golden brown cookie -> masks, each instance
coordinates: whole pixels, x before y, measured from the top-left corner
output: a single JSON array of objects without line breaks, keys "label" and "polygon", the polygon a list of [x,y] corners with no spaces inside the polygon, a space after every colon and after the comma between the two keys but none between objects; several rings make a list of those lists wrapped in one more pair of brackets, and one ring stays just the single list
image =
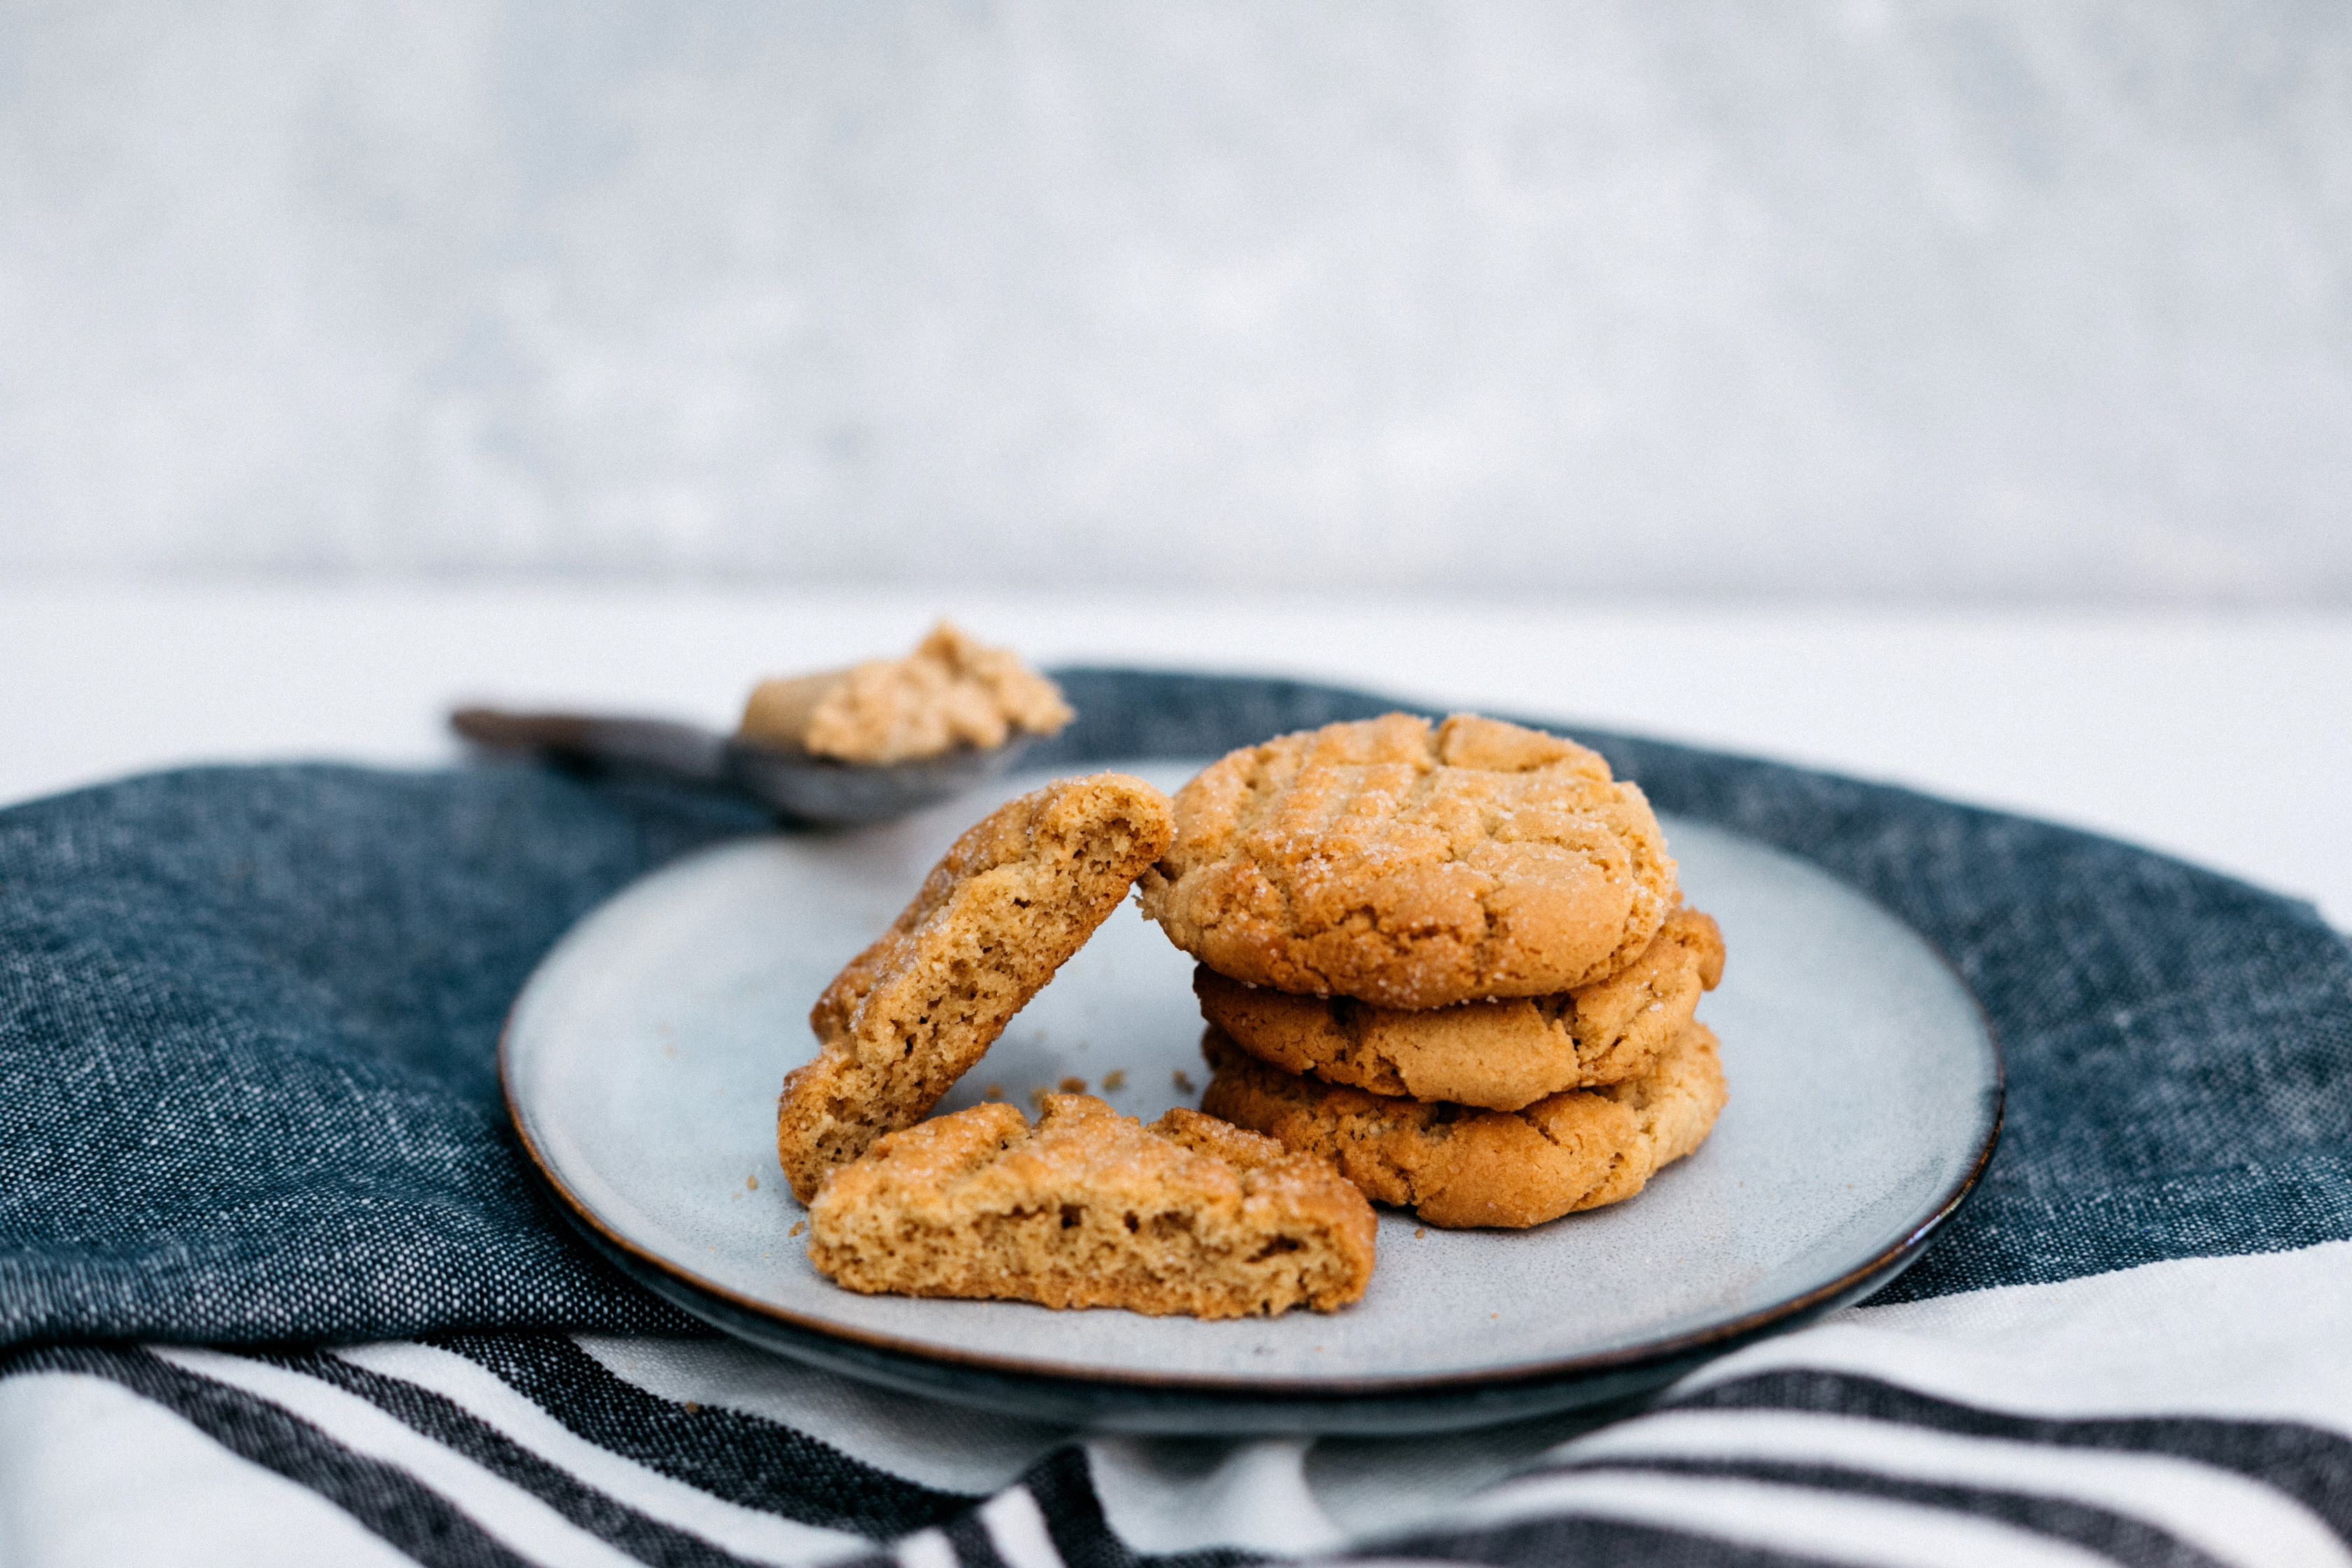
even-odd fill
[{"label": "golden brown cookie", "polygon": [[1719,981],[1725,952],[1713,918],[1685,907],[1676,910],[1633,963],[1601,980],[1554,996],[1473,1002],[1426,1011],[1389,1010],[1345,997],[1321,999],[1243,984],[1200,966],[1192,983],[1204,1016],[1247,1053],[1276,1067],[1378,1093],[1511,1111],[1562,1090],[1622,1081],[1643,1071],[1690,1020],[1701,993]]},{"label": "golden brown cookie", "polygon": [[1227,754],[1176,795],[1176,840],[1141,882],[1142,907],[1177,945],[1228,977],[1297,994],[1352,996],[1387,1008],[1424,1009],[1473,999],[1547,995],[1580,986],[1624,966],[1644,949],[1677,900],[1675,867],[1648,804],[1635,785],[1614,781],[1600,755],[1574,742],[1493,720],[1458,714],[1439,725],[1402,713],[1292,734]]},{"label": "golden brown cookie", "polygon": [[831,1173],[810,1207],[809,1259],[817,1269],[855,1291],[1024,1300],[1058,1308],[1113,1306],[1153,1315],[1185,1313],[1210,1319],[1278,1314],[1297,1304],[1329,1310],[1362,1297],[1373,1266],[1375,1218],[1362,1194],[1321,1160],[1181,1107],[1148,1129],[1090,1095],[1048,1095],[1034,1130],[1013,1107],[991,1102],[883,1137],[861,1159]]},{"label": "golden brown cookie", "polygon": [[824,993],[809,1016],[821,1054],[786,1077],[779,1106],[778,1156],[797,1196],[807,1202],[828,1170],[857,1157],[877,1137],[919,1120],[990,1046],[1009,1021],[1116,908],[1138,874],[1166,848],[1171,833],[1169,801],[1150,785],[1127,774],[1106,773],[1052,784],[1006,805],[961,836],[892,927],[847,965]]},{"label": "golden brown cookie", "polygon": [[1326,1156],[1374,1201],[1412,1207],[1424,1221],[1445,1227],[1525,1227],[1578,1210],[1612,1204],[1638,1193],[1655,1171],[1694,1151],[1706,1139],[1727,1097],[1714,1032],[1693,1021],[1643,1075],[1614,1086],[1559,1093],[1512,1112],[1381,1096],[1294,1075],[1256,1061],[1212,1026],[1202,1047],[1215,1073],[1202,1102],[1208,1113],[1274,1137],[1294,1151]]}]

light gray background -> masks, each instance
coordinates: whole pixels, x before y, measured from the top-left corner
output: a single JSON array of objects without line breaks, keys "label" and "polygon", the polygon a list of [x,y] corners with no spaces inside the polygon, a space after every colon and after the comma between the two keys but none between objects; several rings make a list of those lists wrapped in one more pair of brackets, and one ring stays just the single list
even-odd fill
[{"label": "light gray background", "polygon": [[563,571],[832,583],[1101,584],[1918,599],[2347,605],[2352,574],[2352,6],[2099,0],[1707,4],[662,5],[409,0],[400,5],[0,2],[0,571]]}]

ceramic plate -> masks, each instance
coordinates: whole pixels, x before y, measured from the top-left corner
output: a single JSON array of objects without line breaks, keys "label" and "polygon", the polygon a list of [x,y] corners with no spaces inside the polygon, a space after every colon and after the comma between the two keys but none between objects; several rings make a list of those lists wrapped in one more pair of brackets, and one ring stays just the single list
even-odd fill
[{"label": "ceramic plate", "polygon": [[[571,1217],[624,1270],[691,1313],[766,1347],[899,1388],[1035,1416],[1158,1431],[1432,1430],[1595,1403],[1650,1387],[1700,1360],[1862,1297],[1908,1263],[1970,1188],[1998,1134],[2001,1077],[1996,1047],[1973,999],[1935,950],[1881,908],[1805,862],[1695,821],[1664,823],[1688,897],[1720,921],[1729,955],[1723,983],[1699,1010],[1720,1036],[1732,1099],[1709,1142],[1626,1203],[1518,1232],[1448,1232],[1382,1210],[1375,1274],[1366,1298],[1345,1311],[1222,1322],[1003,1303],[861,1296],[836,1289],[810,1268],[792,1230],[803,1216],[774,1160],[772,1111],[781,1076],[814,1051],[804,1016],[835,970],[893,919],[940,853],[994,800],[972,798],[883,829],[735,842],[653,873],[590,915],[549,954],[516,1001],[501,1049],[508,1100],[525,1143]],[[1022,1015],[940,1109],[974,1104],[992,1084],[1016,1103],[1070,1077],[1148,1121],[1204,1080],[1191,965],[1128,901]],[[1161,763],[1130,768],[1172,791],[1196,766]],[[1003,780],[998,800],[1042,781]]]}]

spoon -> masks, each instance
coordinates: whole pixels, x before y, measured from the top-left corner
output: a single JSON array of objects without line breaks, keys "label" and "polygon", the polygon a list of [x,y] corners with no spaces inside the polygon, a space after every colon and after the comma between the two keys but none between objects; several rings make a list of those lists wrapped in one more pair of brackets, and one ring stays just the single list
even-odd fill
[{"label": "spoon", "polygon": [[1017,734],[993,748],[959,747],[938,756],[887,764],[856,764],[813,754],[796,747],[721,734],[687,723],[657,719],[558,713],[520,713],[470,706],[451,712],[450,726],[459,736],[488,750],[536,754],[562,763],[619,766],[686,783],[734,790],[765,805],[783,818],[814,826],[849,826],[887,822],[947,800],[1003,771],[1026,748],[1027,737]]}]

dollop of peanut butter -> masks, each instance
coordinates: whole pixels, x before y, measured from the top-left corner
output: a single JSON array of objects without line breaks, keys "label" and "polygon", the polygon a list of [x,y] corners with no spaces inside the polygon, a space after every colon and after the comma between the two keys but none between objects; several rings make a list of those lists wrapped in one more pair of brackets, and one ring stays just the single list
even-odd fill
[{"label": "dollop of peanut butter", "polygon": [[1025,667],[1011,649],[985,647],[943,619],[906,658],[870,660],[849,668],[761,681],[749,699],[739,731],[746,739],[797,746],[810,752],[856,763],[882,764],[933,757],[966,743],[984,750],[1003,744],[1015,731],[1042,735],[1055,733],[1076,716],[1052,681]]}]

